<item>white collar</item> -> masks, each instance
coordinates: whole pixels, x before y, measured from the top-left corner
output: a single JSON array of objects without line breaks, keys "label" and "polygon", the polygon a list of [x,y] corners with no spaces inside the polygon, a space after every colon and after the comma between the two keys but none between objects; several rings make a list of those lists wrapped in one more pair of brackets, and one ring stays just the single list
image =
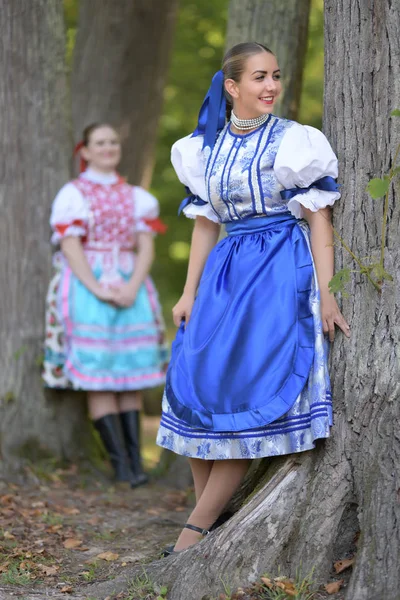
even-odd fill
[{"label": "white collar", "polygon": [[111,173],[102,173],[92,170],[94,169],[88,168],[87,170],[80,174],[80,178],[81,177],[90,181],[94,183],[97,183],[105,185],[112,185],[118,181],[118,176],[115,172]]}]

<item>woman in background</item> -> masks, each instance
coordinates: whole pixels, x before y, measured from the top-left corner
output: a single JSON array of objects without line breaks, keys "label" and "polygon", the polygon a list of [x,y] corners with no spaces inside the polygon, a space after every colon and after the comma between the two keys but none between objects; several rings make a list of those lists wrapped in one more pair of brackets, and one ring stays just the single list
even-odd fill
[{"label": "woman in background", "polygon": [[69,388],[87,391],[89,414],[106,447],[118,481],[129,481],[133,488],[149,480],[143,470],[140,449],[139,432],[140,390],[162,384],[165,379],[166,350],[164,344],[164,327],[156,290],[148,275],[154,258],[154,231],[163,231],[156,198],[140,187],[130,185],[115,171],[121,159],[121,144],[117,133],[109,124],[94,124],[85,129],[79,148],[85,169],[78,178],[66,184],[59,192],[54,200],[50,222],[53,230],[52,242],[62,248],[55,256],[56,273],[50,284],[47,299],[45,356],[43,376],[45,383],[51,388]]}]

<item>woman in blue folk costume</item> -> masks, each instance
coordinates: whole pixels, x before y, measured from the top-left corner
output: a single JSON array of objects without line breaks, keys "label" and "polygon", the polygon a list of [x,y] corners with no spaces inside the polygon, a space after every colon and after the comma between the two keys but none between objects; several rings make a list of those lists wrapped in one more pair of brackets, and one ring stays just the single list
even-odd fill
[{"label": "woman in blue folk costume", "polygon": [[[197,503],[172,551],[179,552],[194,544],[214,526],[245,475],[251,459],[299,452],[313,449],[316,439],[328,437],[332,419],[332,404],[327,366],[327,338],[333,341],[336,324],[348,337],[351,331],[327,286],[333,275],[333,238],[330,207],[340,196],[337,185],[337,159],[324,135],[319,130],[272,115],[274,106],[281,91],[280,73],[276,58],[270,50],[258,43],[242,43],[229,50],[224,58],[222,70],[215,75],[200,112],[199,123],[194,133],[176,142],[172,149],[172,163],[181,182],[189,188],[190,194],[181,205],[185,215],[195,220],[187,279],[182,296],[173,310],[174,323],[179,327],[173,347],[163,402],[163,414],[158,436],[158,444],[188,458],[192,469]],[[217,244],[221,224],[225,225],[227,236]],[[227,123],[225,97],[228,101]]]}]

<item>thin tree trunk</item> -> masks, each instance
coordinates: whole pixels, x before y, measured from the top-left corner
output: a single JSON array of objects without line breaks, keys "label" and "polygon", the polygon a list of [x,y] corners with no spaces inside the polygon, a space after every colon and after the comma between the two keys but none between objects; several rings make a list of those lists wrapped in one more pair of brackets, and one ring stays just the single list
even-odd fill
[{"label": "thin tree trunk", "polygon": [[79,23],[74,56],[72,84],[73,123],[75,139],[79,140],[84,127],[93,122],[110,122],[119,130],[123,143],[123,159],[120,168],[121,173],[128,176],[130,182],[147,186],[151,178],[153,153],[159,117],[161,113],[163,92],[177,11],[177,0],[120,0],[113,2],[106,0],[81,0],[80,5]]},{"label": "thin tree trunk", "polygon": [[226,45],[227,49],[237,43],[248,41],[255,41],[267,46],[276,54],[282,73],[283,92],[276,113],[287,118],[296,119],[298,115],[305,58],[307,47],[310,0],[268,0],[231,0],[229,8],[228,28]]},{"label": "thin tree trunk", "polygon": [[0,325],[2,346],[0,356],[0,406],[1,452],[4,469],[9,471],[19,465],[21,455],[33,460],[49,453],[70,458],[80,451],[79,437],[85,427],[82,417],[84,406],[77,397],[45,395],[40,375],[44,330],[44,300],[51,269],[50,232],[48,222],[51,202],[57,190],[69,177],[68,169],[71,145],[68,129],[69,119],[64,59],[65,43],[62,0],[0,0],[0,78],[3,83],[0,87],[0,145],[2,159],[0,163],[0,284],[1,288]]},{"label": "thin tree trunk", "polygon": [[[400,441],[399,344],[400,300],[399,296],[400,254],[398,239],[400,212],[398,189],[391,192],[385,266],[394,278],[394,284],[385,284],[381,295],[364,279],[354,276],[348,298],[343,303],[343,311],[353,327],[350,341],[338,334],[330,359],[336,422],[331,437],[312,451],[290,456],[275,469],[273,460],[265,478],[265,484],[225,526],[180,556],[147,566],[146,572],[168,588],[172,600],[192,599],[199,600],[207,594],[214,596],[222,591],[221,577],[233,589],[251,582],[263,573],[295,575],[297,568],[308,574],[314,568],[313,579],[318,583],[325,583],[332,574],[332,562],[355,554],[356,560],[346,593],[346,600],[398,600],[400,585]],[[334,212],[335,226],[358,256],[379,255],[379,243],[382,220],[382,201],[371,200],[365,192],[367,181],[386,172],[394,157],[394,150],[400,139],[400,120],[387,118],[400,99],[400,13],[394,3],[384,1],[326,0],[326,55],[325,130],[339,156],[343,195]],[[343,264],[353,267],[344,251],[336,246],[337,269]]]}]

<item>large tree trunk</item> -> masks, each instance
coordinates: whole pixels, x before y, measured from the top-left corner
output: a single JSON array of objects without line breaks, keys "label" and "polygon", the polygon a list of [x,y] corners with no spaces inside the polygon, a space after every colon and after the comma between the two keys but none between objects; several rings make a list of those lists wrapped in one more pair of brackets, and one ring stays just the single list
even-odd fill
[{"label": "large tree trunk", "polygon": [[[332,351],[331,366],[335,412],[335,425],[330,439],[319,444],[316,450],[273,461],[265,477],[265,484],[225,526],[182,555],[145,568],[161,583],[168,585],[171,600],[191,599],[199,600],[206,594],[215,595],[222,590],[221,577],[233,587],[247,584],[263,573],[294,575],[298,567],[306,574],[313,568],[315,582],[326,582],[330,576],[333,560],[356,554],[355,564],[346,593],[346,600],[398,600],[400,584],[400,472],[399,322],[400,304],[398,289],[400,273],[400,251],[398,243],[400,207],[396,190],[391,192],[385,266],[395,279],[395,284],[386,284],[381,295],[365,280],[354,277],[342,310],[353,326],[350,341],[338,334]],[[400,14],[392,2],[341,0],[326,0],[326,48],[325,129],[340,159],[343,196],[334,213],[335,227],[360,257],[379,254],[379,239],[382,220],[382,202],[369,199],[364,189],[369,178],[387,171],[400,138],[399,120],[387,118],[400,97]],[[344,264],[352,266],[343,250],[336,247],[337,269]]]},{"label": "large tree trunk", "polygon": [[34,459],[49,452],[58,456],[72,457],[82,445],[79,438],[85,425],[83,418],[84,405],[79,398],[49,394],[45,396],[40,375],[44,330],[44,300],[51,269],[50,232],[48,222],[51,202],[58,188],[69,179],[68,165],[71,149],[65,66],[65,43],[62,0],[0,0],[1,36],[0,78],[3,84],[0,88],[0,137],[1,157],[0,279],[1,291],[0,316],[1,346],[0,361],[0,402],[1,454],[5,470],[16,468],[22,455]]},{"label": "large tree trunk", "polygon": [[310,0],[288,0],[284,2],[280,0],[230,0],[226,48],[238,43],[248,41],[256,41],[267,46],[276,54],[282,73],[283,92],[275,113],[291,119],[296,119],[298,115],[302,83],[304,63],[307,47]]},{"label": "large tree trunk", "polygon": [[73,124],[75,139],[79,140],[84,127],[93,122],[108,122],[114,125],[121,134],[123,145],[123,159],[120,168],[121,173],[128,176],[130,183],[148,185],[151,178],[153,152],[155,143],[158,121],[161,112],[163,91],[167,70],[177,9],[177,0],[119,0],[115,3],[108,0],[80,0],[79,24],[75,48],[72,84]]},{"label": "large tree trunk", "polygon": [[[356,505],[361,534],[358,544],[357,560],[347,595],[348,600],[398,599],[400,584],[400,399],[399,346],[400,300],[399,296],[400,258],[398,235],[400,224],[399,186],[391,196],[385,263],[396,282],[384,286],[381,297],[365,281],[353,280],[349,299],[344,302],[344,311],[351,321],[353,332],[350,344],[340,339],[334,348],[332,370],[337,409],[346,427],[335,434],[335,445],[347,459],[351,474],[351,491]],[[400,105],[400,3],[381,0],[326,0],[326,67],[325,112],[326,132],[339,153],[344,195],[335,215],[335,225],[344,239],[349,240],[359,256],[379,256],[383,208],[381,200],[371,200],[364,190],[368,181],[373,176],[380,177],[391,166],[395,148],[400,141],[400,119],[389,119],[390,112]],[[341,267],[343,253],[337,249],[337,267]]]}]

